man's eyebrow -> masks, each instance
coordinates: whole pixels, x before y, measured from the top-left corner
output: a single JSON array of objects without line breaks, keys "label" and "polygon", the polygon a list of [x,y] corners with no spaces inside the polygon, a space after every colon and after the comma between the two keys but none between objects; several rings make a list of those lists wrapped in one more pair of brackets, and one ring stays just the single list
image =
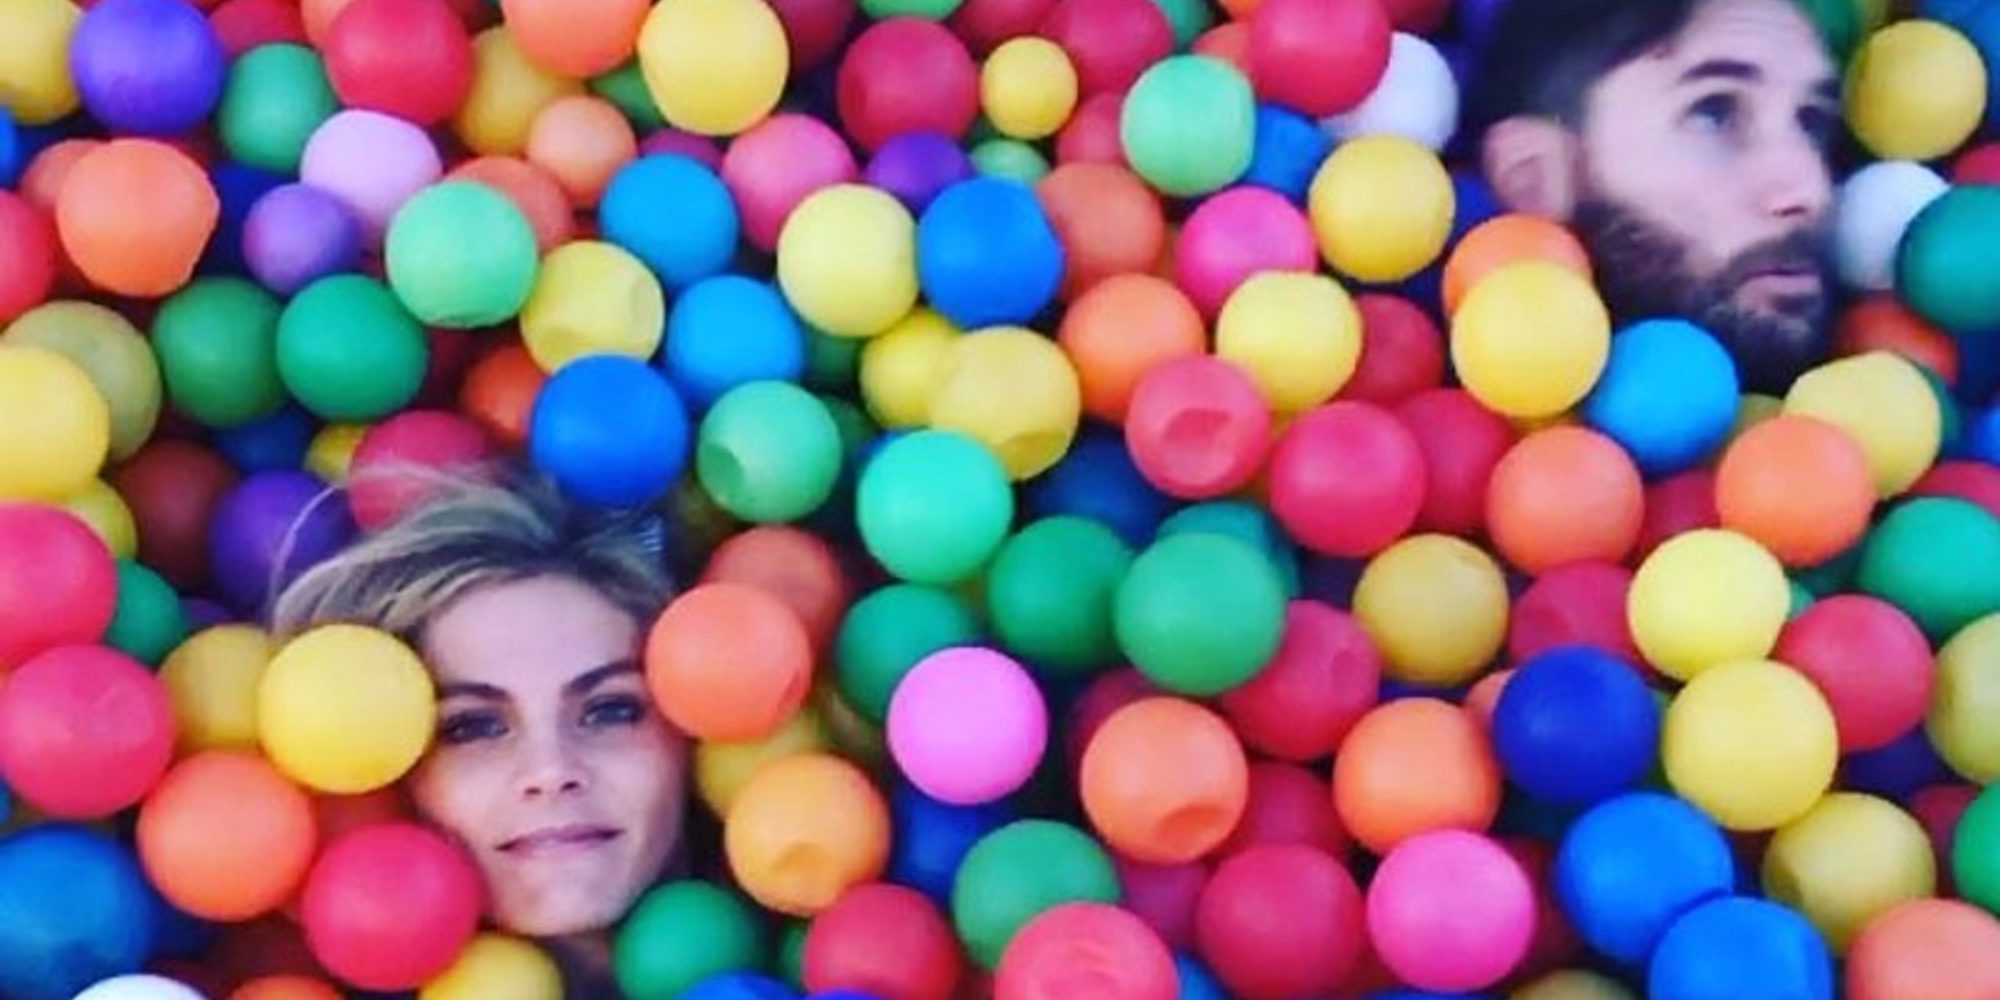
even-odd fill
[{"label": "man's eyebrow", "polygon": [[570,695],[580,695],[586,693],[612,678],[629,674],[636,674],[640,672],[636,662],[629,659],[625,659],[605,664],[587,671],[574,677],[564,685],[564,693]]},{"label": "man's eyebrow", "polygon": [[1712,80],[1725,80],[1752,83],[1762,80],[1764,76],[1762,69],[1749,62],[1727,59],[1710,59],[1697,64],[1682,73],[1677,82],[1683,84]]},{"label": "man's eyebrow", "polygon": [[1813,96],[1828,103],[1839,104],[1842,100],[1842,89],[1840,80],[1833,76],[1829,76],[1822,79],[1813,89]]}]

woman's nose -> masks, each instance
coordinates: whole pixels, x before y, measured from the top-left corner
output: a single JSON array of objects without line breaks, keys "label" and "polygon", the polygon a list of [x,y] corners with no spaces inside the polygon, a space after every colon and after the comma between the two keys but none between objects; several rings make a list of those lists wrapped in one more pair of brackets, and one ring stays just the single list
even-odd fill
[{"label": "woman's nose", "polygon": [[523,760],[519,762],[517,785],[518,792],[525,800],[582,792],[588,785],[586,772],[560,740],[532,741],[522,749]]}]

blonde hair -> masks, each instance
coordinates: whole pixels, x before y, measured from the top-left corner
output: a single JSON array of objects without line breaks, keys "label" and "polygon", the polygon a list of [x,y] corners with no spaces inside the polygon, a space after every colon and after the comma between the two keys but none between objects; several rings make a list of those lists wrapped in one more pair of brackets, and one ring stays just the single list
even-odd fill
[{"label": "blonde hair", "polygon": [[672,595],[673,588],[664,557],[664,527],[653,509],[606,512],[578,506],[545,477],[513,467],[490,467],[447,474],[407,468],[377,470],[396,489],[421,489],[425,500],[392,523],[308,570],[288,585],[273,604],[271,630],[283,638],[326,623],[365,624],[413,641],[436,615],[462,595],[485,586],[552,574],[570,577],[595,589],[647,627]]}]

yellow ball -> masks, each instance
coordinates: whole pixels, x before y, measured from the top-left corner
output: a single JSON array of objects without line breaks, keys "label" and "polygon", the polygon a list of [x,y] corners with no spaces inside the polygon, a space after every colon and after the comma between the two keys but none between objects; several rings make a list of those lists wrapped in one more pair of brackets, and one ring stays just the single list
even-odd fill
[{"label": "yellow ball", "polygon": [[1053,340],[1026,329],[994,326],[956,340],[933,396],[929,415],[931,428],[964,432],[992,448],[1011,478],[1022,481],[1044,472],[1063,457],[1075,437],[1081,417],[1080,385],[1072,364]]},{"label": "yellow ball", "polygon": [[1863,450],[1880,496],[1885,498],[1902,493],[1927,471],[1939,453],[1942,423],[1938,401],[1924,375],[1909,361],[1889,351],[1875,351],[1832,361],[1798,377],[1785,399],[1785,412],[1817,417],[1848,431]]},{"label": "yellow ball", "polygon": [[1493,411],[1512,417],[1544,417],[1561,413],[1584,399],[1599,379],[1608,359],[1611,331],[1609,314],[1591,280],[1552,263],[1529,261],[1500,268],[1473,285],[1452,318],[1449,342],[1453,364],[1468,392]]},{"label": "yellow ball", "polygon": [[1025,36],[1010,39],[991,52],[982,68],[980,82],[982,108],[987,118],[1002,135],[1027,141],[1039,140],[1057,132],[1068,121],[1078,101],[1079,79],[1067,52],[1049,39]]},{"label": "yellow ball", "polygon": [[261,678],[258,691],[258,732],[263,748],[274,765],[296,781],[320,792],[357,795],[387,786],[402,777],[423,755],[435,724],[434,688],[422,662],[409,646],[385,632],[364,626],[337,624],[316,628],[290,641],[273,658]]},{"label": "yellow ball", "polygon": [[1448,686],[1464,684],[1479,674],[1500,650],[1508,625],[1509,600],[1504,578],[1492,558],[1478,548],[1456,537],[1428,533],[1403,539],[1377,555],[1367,564],[1353,595],[1353,612],[1382,653],[1388,675],[1408,683]]},{"label": "yellow ball", "polygon": [[98,304],[64,300],[46,304],[19,316],[7,330],[0,343],[44,348],[66,356],[86,372],[110,406],[110,458],[115,461],[130,457],[152,436],[160,412],[163,389],[159,367],[149,341],[123,316]]},{"label": "yellow ball", "polygon": [[371,426],[363,424],[329,424],[316,434],[308,448],[305,463],[308,470],[329,484],[339,485],[345,482],[355,453]]},{"label": "yellow ball", "polygon": [[1780,561],[1748,537],[1723,529],[1702,529],[1675,536],[1654,550],[1641,564],[1627,596],[1627,619],[1635,642],[1649,663],[1669,676],[1688,681],[1721,664],[1762,658],[1770,654],[1790,611],[1790,589]]},{"label": "yellow ball", "polygon": [[1347,292],[1329,276],[1269,270],[1249,278],[1228,297],[1218,317],[1215,353],[1245,369],[1268,402],[1279,413],[1296,414],[1330,400],[1350,378],[1360,357],[1362,332],[1360,315]]},{"label": "yellow ball", "polygon": [[1516,989],[1509,995],[1509,1000],[1637,1000],[1634,994],[1618,983],[1597,973],[1581,970],[1564,970],[1550,973]]},{"label": "yellow ball", "polygon": [[7,26],[0,34],[0,105],[26,125],[41,125],[60,119],[78,107],[80,99],[71,76],[68,59],[71,36],[83,14],[71,0],[0,0],[0,24]]},{"label": "yellow ball", "polygon": [[724,849],[733,875],[744,891],[765,907],[794,916],[812,916],[832,905],[849,887],[878,878],[886,866],[890,833],[889,812],[880,792],[858,766],[828,754],[798,754],[768,764],[741,791],[724,824]]},{"label": "yellow ball", "polygon": [[638,60],[648,89],[663,117],[676,128],[702,135],[734,135],[762,120],[776,105],[784,89],[788,73],[789,45],[780,20],[768,4],[755,0],[661,0],[647,17],[637,43]]},{"label": "yellow ball", "polygon": [[739,743],[703,742],[696,748],[694,766],[697,788],[702,799],[719,816],[726,816],[742,790],[765,765],[797,754],[823,752],[829,748],[829,740],[815,710],[809,705],[768,737],[760,741]]},{"label": "yellow ball", "polygon": [[552,374],[575,359],[588,355],[609,354],[644,360],[656,354],[665,330],[665,298],[657,277],[631,253],[610,243],[580,240],[557,248],[544,259],[533,291],[519,318],[524,344],[539,367]]},{"label": "yellow ball", "polygon": [[585,92],[582,84],[544,71],[523,53],[503,24],[484,31],[474,39],[474,73],[472,86],[453,123],[465,146],[476,154],[517,156],[524,152],[532,125],[543,109],[561,98]]},{"label": "yellow ball", "polygon": [[1959,32],[1940,22],[1914,19],[1899,22],[1873,34],[1854,55],[1847,72],[1846,91],[1849,124],[1862,143],[1878,158],[1928,160],[1953,152],[1975,132],[1984,114],[1987,95],[1987,70],[1976,47]]},{"label": "yellow ball", "polygon": [[915,223],[907,209],[889,193],[862,185],[844,184],[824,188],[807,197],[790,215],[782,229],[777,250],[778,279],[786,297],[803,318],[822,331],[835,336],[871,337],[887,330],[911,311],[919,293],[915,256]]},{"label": "yellow ball", "polygon": [[1858,793],[1838,792],[1823,797],[1808,813],[1777,831],[1767,848],[1762,865],[1762,883],[1768,897],[1803,913],[1821,932],[1837,954],[1844,954],[1854,937],[1877,916],[1902,903],[1931,896],[1936,889],[1936,861],[1926,830],[1911,816],[1884,799]]},{"label": "yellow ball", "polygon": [[103,465],[109,450],[111,417],[109,405],[86,371],[59,353],[39,347],[13,346],[0,342],[0,500],[60,501],[87,488]]},{"label": "yellow ball", "polygon": [[1927,734],[1943,759],[1959,775],[1982,786],[2000,779],[2000,726],[1993,721],[2000,718],[2000,613],[1975,620],[1946,642],[1938,654],[1936,687],[1926,725]]},{"label": "yellow ball", "polygon": [[1770,831],[1804,816],[1830,788],[1838,761],[1838,741],[1834,717],[1823,696],[1808,678],[1788,666],[1764,660],[1745,660],[1709,669],[1688,683],[1669,704],[1663,725],[1662,756],[1666,778],[1673,789],[1728,830]]},{"label": "yellow ball", "polygon": [[122,496],[102,480],[94,480],[84,490],[64,501],[60,506],[86,523],[117,559],[131,559],[136,557],[138,542],[138,529],[132,512]]},{"label": "yellow ball", "polygon": [[1309,213],[1321,255],[1337,271],[1364,282],[1382,283],[1399,281],[1412,276],[1436,260],[1446,246],[1455,212],[1455,193],[1449,175],[1435,153],[1409,139],[1378,135],[1353,139],[1339,146],[1321,165],[1309,188]]},{"label": "yellow ball", "polygon": [[927,422],[930,405],[961,332],[944,317],[930,308],[919,307],[884,333],[867,341],[860,354],[859,381],[863,399],[871,416],[885,429],[917,427]]},{"label": "yellow ball", "polygon": [[564,993],[559,968],[551,957],[532,943],[499,933],[487,932],[475,937],[447,970],[424,986],[419,993],[419,1000],[560,1000]]},{"label": "yellow ball", "polygon": [[183,755],[208,750],[255,750],[258,744],[257,710],[260,681],[278,646],[264,630],[248,625],[236,624],[211,627],[188,638],[163,661],[158,674],[172,701],[178,728],[178,746]]}]

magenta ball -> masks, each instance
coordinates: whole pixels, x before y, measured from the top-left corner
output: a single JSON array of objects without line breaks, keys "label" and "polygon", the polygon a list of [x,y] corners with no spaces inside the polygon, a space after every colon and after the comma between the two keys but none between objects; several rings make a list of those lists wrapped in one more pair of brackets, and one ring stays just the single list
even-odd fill
[{"label": "magenta ball", "polygon": [[428,134],[416,125],[380,112],[347,109],[332,116],[313,133],[303,153],[300,171],[300,181],[337,196],[357,215],[370,242],[379,243],[396,211],[412,196],[441,179],[442,167],[439,151]]},{"label": "magenta ball", "polygon": [[1297,418],[1282,434],[1272,454],[1269,473],[1271,508],[1283,527],[1300,543],[1320,555],[1349,558],[1370,557],[1409,532],[1426,498],[1426,466],[1415,437],[1396,417],[1371,403],[1337,402],[1314,409]]},{"label": "magenta ball", "polygon": [[887,18],[870,26],[849,44],[836,73],[836,100],[839,116],[847,134],[866,150],[877,150],[896,135],[927,130],[955,139],[963,137],[976,119],[980,101],[979,69],[962,41],[942,24],[908,16]]},{"label": "magenta ball", "polygon": [[69,67],[77,90],[89,115],[114,133],[173,137],[194,128],[212,113],[222,96],[228,57],[207,17],[184,0],[103,0],[85,12],[69,43]]},{"label": "magenta ball", "polygon": [[1071,774],[1079,770],[1084,752],[1102,724],[1120,709],[1134,702],[1163,693],[1151,681],[1134,668],[1124,667],[1100,675],[1077,696],[1068,709],[1064,752]]},{"label": "magenta ball", "polygon": [[1208,864],[1202,861],[1173,865],[1159,865],[1136,861],[1114,853],[1113,859],[1122,892],[1120,904],[1147,924],[1173,949],[1186,950],[1193,947],[1198,902],[1209,877]]},{"label": "magenta ball", "polygon": [[651,134],[640,144],[639,153],[641,157],[655,155],[679,155],[687,157],[713,169],[720,169],[723,153],[712,139],[671,128],[664,128]]},{"label": "magenta ball", "polygon": [[1205,200],[1185,221],[1175,248],[1175,280],[1202,312],[1212,317],[1218,313],[1230,294],[1248,278],[1261,271],[1314,271],[1318,265],[1318,253],[1311,225],[1304,214],[1277,192],[1257,187],[1238,187]]},{"label": "magenta ball", "polygon": [[1790,621],[1781,633],[1773,658],[1803,672],[1822,691],[1835,718],[1843,752],[1875,750],[1896,741],[1922,723],[1932,702],[1936,670],[1929,643],[1915,621],[1897,607],[1875,597],[1843,593],[1817,602]]},{"label": "magenta ball", "polygon": [[1158,490],[1186,501],[1222,497],[1248,484],[1262,464],[1270,446],[1271,414],[1265,399],[1248,374],[1233,363],[1212,355],[1195,355],[1157,365],[1141,379],[1130,400],[1125,425],[1127,446],[1142,476]]},{"label": "magenta ball", "polygon": [[858,176],[858,167],[843,138],[825,123],[806,115],[782,114],[768,118],[735,140],[722,160],[721,177],[741,212],[744,232],[751,243],[764,251],[773,251],[786,219],[807,196],[823,188],[852,181]]},{"label": "magenta ball", "polygon": [[1452,992],[1484,989],[1506,977],[1525,956],[1535,929],[1536,900],[1530,877],[1507,851],[1490,838],[1461,830],[1440,830],[1410,838],[1392,850],[1378,868],[1365,896],[1367,926],[1377,954],[1398,979],[1425,990]]},{"label": "magenta ball", "polygon": [[363,237],[359,221],[342,200],[326,191],[303,184],[287,184],[271,191],[252,206],[243,229],[243,254],[249,271],[262,285],[281,296],[291,296],[313,282],[330,275],[357,270],[361,261]]},{"label": "magenta ball", "polygon": [[889,140],[870,159],[863,177],[868,185],[887,191],[914,214],[920,214],[933,198],[947,186],[973,176],[975,168],[970,156],[953,141],[937,133],[914,132],[903,134]]},{"label": "magenta ball", "polygon": [[1039,689],[1022,665],[996,651],[978,647],[956,647],[939,651],[921,660],[897,686],[891,699],[887,723],[888,746],[897,765],[917,788],[933,798],[954,805],[983,804],[1004,797],[1021,787],[1033,772],[1047,744],[1048,712]]}]

